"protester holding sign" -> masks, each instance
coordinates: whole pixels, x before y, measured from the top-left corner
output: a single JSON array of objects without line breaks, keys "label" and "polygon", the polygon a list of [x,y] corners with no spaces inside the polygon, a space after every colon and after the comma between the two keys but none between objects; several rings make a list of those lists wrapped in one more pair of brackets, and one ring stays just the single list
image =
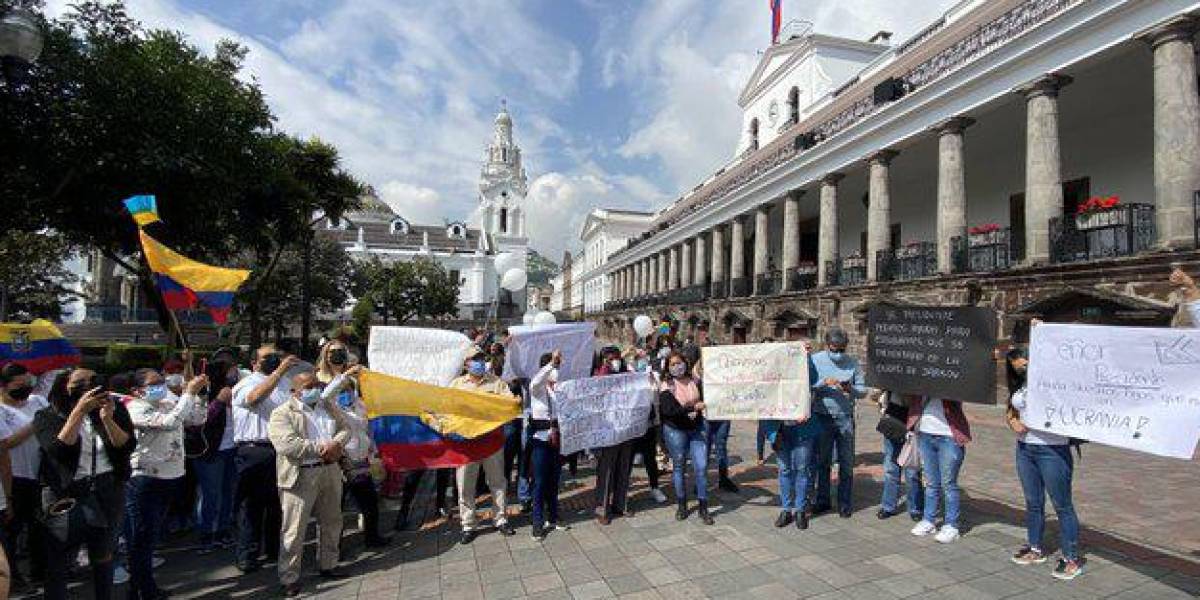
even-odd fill
[{"label": "protester holding sign", "polygon": [[561,352],[556,351],[541,358],[542,367],[529,383],[530,409],[529,420],[532,472],[532,510],[531,514],[532,528],[531,536],[536,540],[543,540],[547,530],[564,529],[558,525],[559,510],[558,495],[561,472],[561,458],[559,453],[560,433],[554,409],[555,388],[558,380],[558,369],[562,362]]},{"label": "protester holding sign", "polygon": [[[924,536],[937,532],[935,539],[942,543],[949,543],[959,539],[960,493],[958,475],[965,456],[965,445],[971,441],[969,424],[959,402],[947,399],[911,396],[907,399],[909,408],[907,422],[908,429],[916,433],[925,484],[925,497],[923,518],[911,531],[914,536]],[[940,530],[935,526],[940,498],[944,495],[945,511],[943,525]]]},{"label": "protester holding sign", "polygon": [[693,377],[686,359],[681,354],[671,354],[667,360],[667,368],[659,395],[664,438],[671,456],[673,472],[673,482],[678,505],[676,520],[685,520],[688,515],[685,471],[690,458],[694,474],[699,516],[707,526],[714,522],[708,512],[706,481],[707,458],[706,425],[703,416],[704,406],[702,390],[699,380]]},{"label": "protester holding sign", "polygon": [[849,338],[843,329],[835,327],[827,331],[824,340],[826,349],[812,355],[812,366],[817,376],[817,383],[813,389],[812,412],[821,429],[817,450],[816,498],[813,514],[829,511],[832,505],[830,497],[830,473],[833,451],[836,444],[838,460],[838,490],[837,495],[839,514],[844,519],[852,515],[852,484],[855,441],[854,401],[867,393],[863,371],[857,359],[846,354]]},{"label": "protester holding sign", "polygon": [[881,503],[877,516],[880,520],[887,519],[899,513],[898,505],[902,477],[907,488],[907,510],[912,520],[918,522],[923,518],[924,492],[919,467],[902,467],[897,460],[905,441],[908,407],[904,397],[900,394],[889,391],[883,391],[878,398],[882,414],[880,424],[877,428],[881,433],[884,476]]},{"label": "protester holding sign", "polygon": [[[633,511],[628,508],[627,501],[634,441],[628,440],[611,446],[595,449],[596,461],[596,520],[602,525],[608,525],[614,516],[632,516]],[[605,376],[625,373],[626,369],[618,348],[610,346],[601,351],[603,362],[594,372],[594,376]]]},{"label": "protester holding sign", "polygon": [[1049,495],[1059,521],[1062,556],[1052,573],[1054,577],[1066,580],[1073,579],[1082,573],[1083,567],[1078,554],[1078,540],[1079,524],[1072,500],[1073,459],[1068,438],[1052,433],[1033,430],[1023,424],[1020,419],[1027,408],[1026,374],[1029,361],[1023,349],[1015,348],[1007,353],[1006,366],[1010,390],[1014,390],[1010,399],[1010,409],[1016,412],[1016,419],[1008,419],[1009,425],[1017,435],[1015,466],[1025,495],[1026,513],[1027,545],[1021,547],[1011,559],[1018,565],[1041,564],[1047,560],[1042,544],[1045,521],[1045,495]]},{"label": "protester holding sign", "polygon": [[[774,448],[779,469],[779,479],[781,511],[775,522],[777,528],[785,527],[795,520],[799,529],[807,529],[809,525],[808,494],[814,460],[815,445],[820,433],[820,427],[808,413],[796,419],[780,420],[759,420],[760,429],[766,430],[768,440]],[[811,354],[806,360],[810,388],[817,384],[816,370],[811,363]]]}]

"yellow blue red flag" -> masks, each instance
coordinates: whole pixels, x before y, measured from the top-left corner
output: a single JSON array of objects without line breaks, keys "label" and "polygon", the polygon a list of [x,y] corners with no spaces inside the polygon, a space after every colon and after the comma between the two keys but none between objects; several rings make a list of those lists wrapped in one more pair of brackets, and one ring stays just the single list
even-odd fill
[{"label": "yellow blue red flag", "polygon": [[39,375],[45,372],[80,364],[80,353],[69,341],[65,339],[59,329],[49,321],[40,319],[28,324],[0,323],[0,367],[12,361],[21,364],[35,374]]},{"label": "yellow blue red flag", "polygon": [[156,197],[152,195],[137,195],[124,200],[125,206],[139,227],[143,227],[149,224],[160,221],[157,211],[156,202]]},{"label": "yellow blue red flag", "polygon": [[198,304],[208,309],[216,323],[225,323],[232,306],[234,294],[249,276],[251,271],[210,266],[182,256],[139,229],[139,234],[144,253],[167,308],[171,310],[183,310],[193,308]]}]

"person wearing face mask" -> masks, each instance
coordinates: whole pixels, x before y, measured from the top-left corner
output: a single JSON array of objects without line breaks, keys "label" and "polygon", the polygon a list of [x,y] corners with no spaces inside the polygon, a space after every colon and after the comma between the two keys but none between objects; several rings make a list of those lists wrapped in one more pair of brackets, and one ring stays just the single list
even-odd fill
[{"label": "person wearing face mask", "polygon": [[152,568],[152,555],[159,533],[158,529],[166,513],[166,504],[174,492],[175,485],[184,475],[183,426],[187,423],[202,423],[203,416],[198,395],[208,384],[207,376],[202,375],[189,381],[181,399],[169,392],[164,376],[151,368],[135,371],[133,397],[127,406],[137,441],[137,446],[131,457],[132,476],[126,485],[125,510],[127,522],[130,583],[129,598],[147,600],[167,597],[154,580]]},{"label": "person wearing face mask", "polygon": [[30,578],[22,577],[14,562],[12,568],[13,587],[22,590],[27,582],[44,580],[46,564],[44,532],[39,518],[40,506],[38,475],[40,456],[37,443],[33,436],[33,421],[36,413],[48,406],[46,398],[33,393],[33,376],[22,364],[10,363],[0,369],[0,418],[11,433],[0,441],[0,448],[9,451],[12,467],[12,496],[8,498],[8,511],[11,516],[4,538],[5,549],[10,557],[18,556],[16,542],[23,531],[28,531],[28,554],[30,558]]},{"label": "person wearing face mask", "polygon": [[222,358],[208,362],[205,373],[209,378],[208,388],[203,394],[207,404],[204,423],[201,429],[204,445],[203,452],[193,460],[196,471],[200,496],[197,518],[200,541],[199,553],[206,554],[215,551],[217,547],[231,547],[235,544],[232,529],[234,498],[234,491],[236,483],[234,428],[232,416],[232,388],[235,383],[236,366]]},{"label": "person wearing face mask", "polygon": [[703,415],[704,407],[702,386],[698,378],[694,378],[685,357],[677,353],[668,356],[666,373],[659,389],[659,400],[663,426],[663,435],[670,454],[673,471],[673,484],[678,505],[676,520],[684,520],[688,517],[686,477],[686,471],[689,460],[693,470],[695,491],[698,502],[698,515],[707,526],[715,523],[708,511],[706,474],[708,453],[705,437],[706,426]]},{"label": "person wearing face mask", "polygon": [[272,412],[291,398],[290,384],[284,376],[297,361],[296,357],[278,352],[274,346],[264,345],[257,350],[254,362],[254,372],[241,379],[233,388],[234,441],[237,451],[235,466],[238,476],[235,495],[237,508],[238,528],[236,565],[243,573],[261,569],[260,551],[264,551],[268,560],[275,560],[279,551],[277,532],[280,528],[280,504],[276,479],[276,454],[267,432]]},{"label": "person wearing face mask", "polygon": [[849,340],[844,330],[835,326],[827,331],[824,338],[825,349],[812,355],[812,365],[817,375],[817,382],[812,391],[812,413],[821,431],[817,443],[817,457],[816,490],[812,512],[817,515],[832,508],[830,483],[833,451],[836,445],[838,464],[837,504],[840,518],[850,518],[852,514],[852,485],[855,435],[854,404],[857,399],[866,396],[867,390],[863,371],[858,361],[846,353]]},{"label": "person wearing face mask", "polygon": [[[507,482],[504,472],[504,450],[501,449],[481,461],[457,467],[455,473],[462,530],[462,543],[470,544],[478,534],[476,527],[476,483],[482,467],[495,505],[495,521],[497,529],[502,535],[509,536],[516,534],[507,517]],[[448,386],[452,388],[485,392],[508,397],[513,396],[508,384],[489,372],[486,363],[487,355],[477,348],[466,361],[466,374],[454,379]]]},{"label": "person wearing face mask", "polygon": [[301,593],[300,577],[305,533],[310,515],[316,516],[319,533],[317,555],[321,578],[332,579],[344,578],[347,574],[337,566],[342,525],[341,503],[343,484],[340,462],[345,456],[345,450],[353,435],[350,422],[335,400],[349,378],[344,375],[323,387],[315,374],[304,372],[291,379],[292,392],[288,400],[272,412],[269,425],[269,437],[277,456],[277,480],[282,510],[278,572],[285,597],[295,597]]},{"label": "person wearing face mask", "polygon": [[[639,456],[647,476],[650,494],[655,501],[661,503],[668,502],[668,497],[660,490],[660,471],[657,457],[661,428],[658,399],[655,395],[646,433],[633,441],[631,469],[636,463]],[[648,363],[639,363],[639,352],[644,356],[644,352],[639,349],[631,349],[625,354],[624,362],[628,367],[628,371],[646,373],[653,378],[655,385],[660,381],[659,375],[650,371]]]},{"label": "person wearing face mask", "polygon": [[530,401],[530,417],[529,421],[532,471],[531,509],[532,525],[531,535],[536,541],[544,539],[547,531],[561,530],[566,528],[559,525],[559,513],[558,494],[562,463],[559,454],[559,438],[558,425],[554,411],[555,389],[562,360],[561,354],[558,350],[541,356],[539,370],[530,381],[529,387]]},{"label": "person wearing face mask", "polygon": [[84,369],[62,372],[56,377],[48,398],[49,406],[36,413],[33,431],[43,458],[39,475],[44,487],[42,494],[43,513],[47,515],[47,573],[43,597],[52,600],[66,599],[70,566],[80,545],[86,543],[92,572],[92,596],[98,600],[106,600],[112,597],[114,533],[120,526],[120,517],[124,501],[124,485],[130,474],[130,457],[136,446],[131,419],[124,405],[112,400],[94,372]]},{"label": "person wearing face mask", "polygon": [[370,473],[369,457],[374,453],[374,446],[368,430],[368,421],[366,407],[357,390],[357,375],[362,370],[362,366],[349,366],[349,351],[341,341],[334,340],[327,343],[321,350],[317,364],[319,381],[327,386],[327,390],[338,390],[335,398],[338,405],[344,412],[351,429],[351,438],[346,447],[346,453],[349,465],[345,473],[346,484],[363,517],[364,543],[369,548],[384,547],[390,543],[391,539],[379,534],[379,497]]},{"label": "person wearing face mask", "polygon": [[[617,444],[593,450],[596,457],[596,521],[602,525],[608,525],[613,517],[624,516],[633,516],[633,511],[627,506],[629,482],[631,471],[634,440],[628,440]],[[625,373],[625,368],[618,348],[611,346],[603,349],[601,365],[594,371],[593,376],[604,376]]]}]

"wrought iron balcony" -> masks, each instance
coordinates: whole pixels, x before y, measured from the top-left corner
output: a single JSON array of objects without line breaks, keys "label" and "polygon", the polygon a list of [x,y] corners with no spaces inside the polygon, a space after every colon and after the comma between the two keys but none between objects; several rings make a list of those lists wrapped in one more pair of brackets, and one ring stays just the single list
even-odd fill
[{"label": "wrought iron balcony", "polygon": [[733,298],[737,298],[749,296],[751,291],[751,279],[746,277],[742,277],[740,278],[732,278],[730,281],[730,288],[729,297]]},{"label": "wrought iron balcony", "polygon": [[1157,240],[1154,206],[1145,204],[1126,204],[1109,209],[1051,219],[1049,223],[1051,263],[1068,263],[1134,255],[1153,248]]},{"label": "wrought iron balcony", "polygon": [[756,276],[755,281],[754,295],[761,296],[773,295],[782,292],[783,272],[776,270]]},{"label": "wrought iron balcony", "polygon": [[801,291],[816,288],[818,271],[816,265],[806,265],[795,268],[788,269],[785,274],[786,286],[786,291]]},{"label": "wrought iron balcony", "polygon": [[1011,228],[998,228],[988,231],[981,231],[951,238],[951,259],[954,273],[978,272],[990,272],[1008,269],[1016,264],[1016,253]]},{"label": "wrought iron balcony", "polygon": [[682,304],[691,303],[697,303],[705,301],[708,297],[709,291],[709,286],[705,285],[688,286],[680,290],[678,302]]},{"label": "wrought iron balcony", "polygon": [[726,281],[722,280],[720,281],[714,281],[711,285],[711,299],[724,299],[728,297],[728,285]]},{"label": "wrought iron balcony", "polygon": [[930,276],[937,273],[937,249],[936,244],[929,242],[914,242],[895,249],[880,250],[876,253],[877,279],[881,281],[903,281]]}]

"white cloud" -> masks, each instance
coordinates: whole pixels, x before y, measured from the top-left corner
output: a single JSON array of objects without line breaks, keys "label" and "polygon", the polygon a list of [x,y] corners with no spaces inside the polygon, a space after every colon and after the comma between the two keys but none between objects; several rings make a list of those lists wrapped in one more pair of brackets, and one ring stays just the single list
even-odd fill
[{"label": "white cloud", "polygon": [[553,172],[540,175],[531,182],[527,198],[527,228],[534,248],[556,262],[560,261],[565,250],[578,246],[579,233],[588,213],[595,208],[619,208],[648,211],[665,199],[659,190],[646,179],[638,176],[608,176],[597,171],[594,166],[585,166],[584,172],[572,174]]},{"label": "white cloud", "polygon": [[387,203],[392,210],[410,222],[416,224],[441,224],[443,220],[458,220],[447,218],[443,211],[442,198],[436,190],[393,180],[387,182],[377,189],[380,199]]}]

